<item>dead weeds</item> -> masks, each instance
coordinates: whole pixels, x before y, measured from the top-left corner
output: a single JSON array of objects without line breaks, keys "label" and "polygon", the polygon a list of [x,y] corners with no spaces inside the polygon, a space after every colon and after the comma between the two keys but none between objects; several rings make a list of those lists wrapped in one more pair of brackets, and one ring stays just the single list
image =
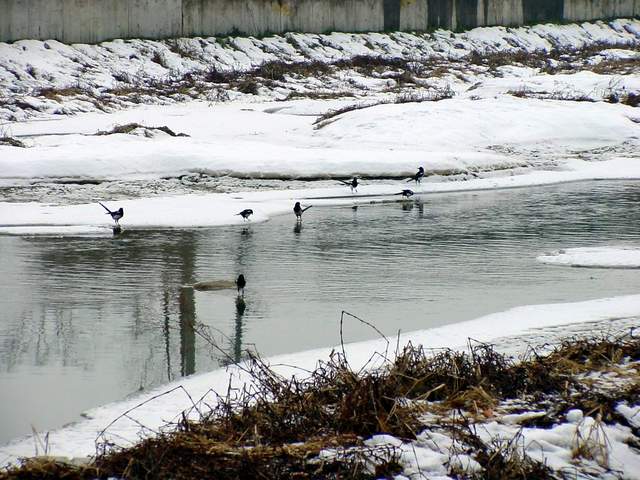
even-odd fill
[{"label": "dead weeds", "polygon": [[[379,353],[372,356],[382,360],[382,367],[354,371],[343,354],[335,352],[328,359],[302,378],[281,376],[257,356],[249,353],[241,368],[253,379],[240,390],[230,390],[216,399],[215,406],[196,421],[184,418],[167,432],[144,440],[132,447],[122,448],[104,442],[94,463],[80,467],[53,461],[26,460],[23,465],[0,473],[0,479],[45,478],[167,478],[178,479],[198,477],[228,479],[261,478],[386,478],[401,471],[398,453],[394,448],[367,448],[362,441],[376,434],[386,433],[405,440],[414,439],[425,427],[420,418],[429,404],[453,411],[492,411],[499,402],[509,399],[543,400],[553,406],[545,420],[558,419],[571,408],[578,408],[602,422],[625,422],[615,408],[620,401],[637,402],[640,386],[638,382],[619,389],[616,395],[608,395],[583,387],[580,375],[608,371],[626,363],[640,360],[640,339],[630,335],[566,341],[544,356],[532,348],[520,362],[504,356],[491,345],[470,341],[467,351],[445,350],[434,352],[408,343],[392,360]],[[482,468],[482,472],[461,472],[451,465],[451,472],[462,478],[554,478],[548,466],[527,457],[516,439],[484,443],[475,433],[470,419],[463,416],[461,421],[440,425],[449,429]],[[590,445],[586,438],[576,455],[593,454],[602,462],[604,452],[582,451]]]}]

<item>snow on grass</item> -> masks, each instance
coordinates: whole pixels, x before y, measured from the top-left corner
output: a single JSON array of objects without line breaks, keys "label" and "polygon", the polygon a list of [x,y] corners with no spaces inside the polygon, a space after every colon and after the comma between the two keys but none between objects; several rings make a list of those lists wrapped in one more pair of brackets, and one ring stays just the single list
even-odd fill
[{"label": "snow on grass", "polygon": [[[638,44],[640,36],[640,21],[620,19],[610,22],[599,22],[568,25],[541,25],[516,28],[484,27],[461,33],[454,33],[440,30],[430,34],[333,33],[324,35],[292,33],[262,39],[233,37],[227,38],[183,38],[160,41],[144,40],[115,40],[95,45],[65,45],[53,40],[44,41],[24,40],[9,44],[0,42],[0,95],[20,100],[0,103],[0,117],[15,120],[46,112],[62,114],[112,108],[122,102],[126,104],[183,101],[191,95],[188,89],[197,86],[195,96],[214,99],[222,93],[225,98],[254,97],[241,92],[238,86],[221,86],[213,73],[246,72],[269,62],[299,63],[313,61],[325,63],[347,62],[359,57],[382,57],[386,59],[421,62],[457,61],[473,54],[489,55],[499,53],[545,53],[555,50],[573,50],[592,46],[611,47],[603,58],[621,60],[633,57],[633,53],[623,53],[626,48],[632,49]],[[375,92],[399,86],[397,81],[361,80],[361,85],[348,85],[360,78],[352,72],[342,78],[323,75],[322,79],[326,86],[325,92],[349,89],[364,95],[378,82]],[[289,72],[272,87],[262,88],[262,98],[281,99],[298,90],[315,93],[318,86],[308,88],[307,80]],[[475,71],[493,74],[486,65],[476,65],[476,69],[462,68],[454,72],[423,75],[420,82],[426,86],[441,82],[462,85],[467,83],[464,77]],[[188,88],[174,90],[161,100],[152,94],[143,99],[138,93],[181,82]],[[193,77],[202,78],[204,83],[197,85]]]},{"label": "snow on grass", "polygon": [[584,247],[580,248],[572,248],[564,249],[538,256],[537,261],[552,265],[557,265],[577,267],[600,268],[640,268],[640,248],[636,247]]}]

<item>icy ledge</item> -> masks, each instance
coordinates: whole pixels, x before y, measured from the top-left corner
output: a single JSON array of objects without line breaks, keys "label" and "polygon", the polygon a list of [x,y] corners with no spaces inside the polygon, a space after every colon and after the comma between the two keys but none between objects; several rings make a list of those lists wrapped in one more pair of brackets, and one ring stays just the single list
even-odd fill
[{"label": "icy ledge", "polygon": [[634,247],[614,247],[605,246],[601,247],[592,247],[563,249],[536,257],[538,261],[546,264],[577,267],[598,268],[640,268],[640,248]]}]

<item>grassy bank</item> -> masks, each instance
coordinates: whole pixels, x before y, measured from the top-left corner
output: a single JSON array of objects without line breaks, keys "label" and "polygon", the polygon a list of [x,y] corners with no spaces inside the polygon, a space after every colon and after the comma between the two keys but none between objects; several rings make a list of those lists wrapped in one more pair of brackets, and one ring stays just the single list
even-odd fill
[{"label": "grassy bank", "polygon": [[[573,478],[580,473],[616,477],[616,464],[610,453],[618,447],[606,428],[613,426],[625,435],[620,441],[631,454],[640,456],[640,419],[628,413],[638,402],[640,391],[640,338],[629,334],[567,341],[555,347],[529,351],[523,359],[510,359],[498,353],[491,345],[471,343],[466,352],[447,350],[434,352],[409,344],[393,359],[376,352],[371,358],[380,368],[354,371],[340,352],[303,378],[286,378],[278,375],[258,357],[251,357],[245,365],[255,382],[241,391],[221,392],[215,407],[201,411],[198,422],[184,419],[161,433],[126,449],[110,444],[99,445],[99,455],[88,464],[79,466],[51,458],[24,459],[22,465],[0,472],[0,479],[57,478],[170,478],[174,479],[207,478],[226,479],[259,478],[390,478],[397,474],[429,478],[419,454],[409,459],[406,446],[421,448],[439,442],[438,451],[445,459],[440,467],[452,478]],[[567,425],[567,451],[563,453],[572,469],[557,468],[556,462],[532,455],[525,435],[535,429],[548,432]],[[496,433],[504,426],[509,426],[510,437]]]}]

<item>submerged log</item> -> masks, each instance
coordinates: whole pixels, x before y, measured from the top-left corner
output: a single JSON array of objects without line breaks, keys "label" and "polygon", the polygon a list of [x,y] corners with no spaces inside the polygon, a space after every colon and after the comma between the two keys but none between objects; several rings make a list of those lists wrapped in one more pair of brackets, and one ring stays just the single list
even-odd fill
[{"label": "submerged log", "polygon": [[234,280],[213,280],[209,281],[196,282],[193,286],[194,290],[205,291],[218,290],[231,289],[235,289],[237,288],[236,284]]}]

